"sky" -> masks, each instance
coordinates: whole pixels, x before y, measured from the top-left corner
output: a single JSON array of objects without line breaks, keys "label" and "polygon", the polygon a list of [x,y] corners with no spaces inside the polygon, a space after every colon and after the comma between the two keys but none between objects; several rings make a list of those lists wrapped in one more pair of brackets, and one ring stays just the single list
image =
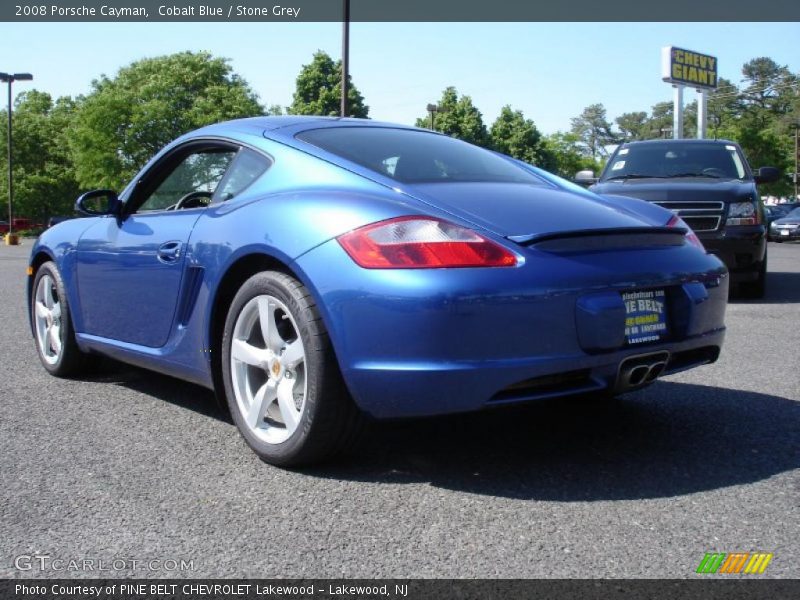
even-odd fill
[{"label": "sky", "polygon": [[[506,103],[522,111],[546,134],[570,129],[570,120],[592,103],[603,103],[611,120],[625,112],[650,109],[654,103],[672,100],[672,88],[660,79],[660,47],[672,45],[718,56],[719,76],[739,83],[744,62],[764,55],[800,73],[800,23],[352,23],[350,34],[351,75],[375,119],[411,124],[425,113],[426,104],[438,101],[445,86],[455,86],[461,94],[470,95],[489,126]],[[341,55],[341,23],[0,23],[0,72],[32,72],[35,82],[15,84],[14,92],[35,88],[56,96],[86,94],[91,90],[91,81],[102,74],[111,76],[133,60],[187,50],[205,50],[231,60],[232,68],[250,84],[264,105],[290,105],[300,66],[309,63],[315,50],[322,49],[338,60]],[[686,90],[685,101],[693,101],[695,92]]]}]

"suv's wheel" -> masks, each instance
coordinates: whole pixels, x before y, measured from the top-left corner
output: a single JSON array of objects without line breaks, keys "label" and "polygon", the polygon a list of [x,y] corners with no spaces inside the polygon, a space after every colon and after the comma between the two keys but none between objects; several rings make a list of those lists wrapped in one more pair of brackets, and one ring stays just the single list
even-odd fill
[{"label": "suv's wheel", "polygon": [[53,375],[61,377],[77,374],[85,365],[85,355],[76,344],[66,291],[58,269],[51,260],[42,264],[37,271],[34,280],[30,308],[38,356],[46,370]]},{"label": "suv's wheel", "polygon": [[225,324],[222,347],[222,366],[226,396],[232,417],[247,443],[264,461],[281,466],[297,466],[333,456],[349,445],[360,427],[362,417],[345,389],[327,333],[313,300],[305,287],[293,278],[283,273],[269,271],[254,275],[242,285],[231,304]]},{"label": "suv's wheel", "polygon": [[767,265],[767,258],[765,257],[758,272],[757,280],[753,282],[745,282],[739,284],[739,293],[746,298],[759,299],[764,297],[766,289]]}]

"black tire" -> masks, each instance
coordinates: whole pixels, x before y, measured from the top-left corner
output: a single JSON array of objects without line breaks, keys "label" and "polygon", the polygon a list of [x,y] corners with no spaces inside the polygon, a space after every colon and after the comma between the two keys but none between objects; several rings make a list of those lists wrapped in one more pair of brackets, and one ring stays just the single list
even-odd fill
[{"label": "black tire", "polygon": [[[282,467],[295,467],[329,459],[339,455],[353,445],[363,427],[364,418],[347,392],[325,327],[313,299],[306,288],[294,278],[281,272],[265,271],[252,276],[241,287],[233,299],[226,318],[222,343],[222,372],[227,403],[234,422],[250,448],[265,462]],[[255,298],[265,295],[278,299],[288,310],[304,347],[304,367],[306,386],[305,399],[299,421],[294,431],[286,440],[279,443],[269,443],[260,438],[248,425],[236,398],[232,376],[231,355],[236,322],[246,305]]]},{"label": "black tire", "polygon": [[[80,350],[75,339],[69,304],[63,280],[55,263],[49,261],[42,264],[38,269],[34,279],[30,305],[31,319],[34,324],[34,339],[39,359],[46,370],[52,375],[59,377],[65,377],[77,375],[84,371],[87,363],[87,355]],[[36,314],[37,292],[42,281],[45,277],[49,277],[53,284],[52,289],[55,293],[55,298],[60,308],[60,318],[54,321],[59,325],[59,338],[61,342],[61,351],[53,362],[53,355],[47,358],[37,331],[37,318]],[[48,353],[52,350],[52,346],[48,346]]]},{"label": "black tire", "polygon": [[745,282],[739,284],[739,291],[741,296],[752,299],[762,299],[765,295],[766,289],[767,267],[767,260],[766,256],[758,272],[757,280],[753,282]]}]

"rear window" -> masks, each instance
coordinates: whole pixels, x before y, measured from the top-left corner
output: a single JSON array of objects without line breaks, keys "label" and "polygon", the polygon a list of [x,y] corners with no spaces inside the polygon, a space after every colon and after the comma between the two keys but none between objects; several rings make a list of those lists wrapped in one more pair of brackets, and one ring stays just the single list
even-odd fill
[{"label": "rear window", "polygon": [[622,147],[609,162],[603,174],[602,180],[635,177],[671,178],[676,177],[695,177],[729,179],[743,179],[747,177],[747,172],[742,158],[736,147],[731,144],[709,143],[689,143],[677,141],[673,143],[637,144]]},{"label": "rear window", "polygon": [[453,138],[423,131],[373,127],[334,127],[307,131],[297,134],[296,138],[383,175],[404,183],[469,182],[498,182],[521,183],[544,185],[543,181],[525,169],[494,153]]}]

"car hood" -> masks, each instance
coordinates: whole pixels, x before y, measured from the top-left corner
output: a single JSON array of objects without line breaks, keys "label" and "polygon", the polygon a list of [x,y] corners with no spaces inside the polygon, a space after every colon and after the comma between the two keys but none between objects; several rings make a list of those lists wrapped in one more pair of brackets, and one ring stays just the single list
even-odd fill
[{"label": "car hood", "polygon": [[600,198],[595,199],[563,190],[544,186],[514,183],[466,183],[437,183],[408,185],[409,191],[422,200],[504,237],[533,236],[568,231],[652,227],[654,222]]},{"label": "car hood", "polygon": [[783,217],[773,221],[773,224],[777,225],[786,224],[800,224],[800,217]]},{"label": "car hood", "polygon": [[727,202],[736,201],[741,199],[750,200],[754,192],[754,185],[752,181],[727,180],[718,180],[706,178],[681,178],[679,179],[638,179],[602,182],[592,186],[591,190],[597,193],[631,196],[650,201],[718,201]]}]

